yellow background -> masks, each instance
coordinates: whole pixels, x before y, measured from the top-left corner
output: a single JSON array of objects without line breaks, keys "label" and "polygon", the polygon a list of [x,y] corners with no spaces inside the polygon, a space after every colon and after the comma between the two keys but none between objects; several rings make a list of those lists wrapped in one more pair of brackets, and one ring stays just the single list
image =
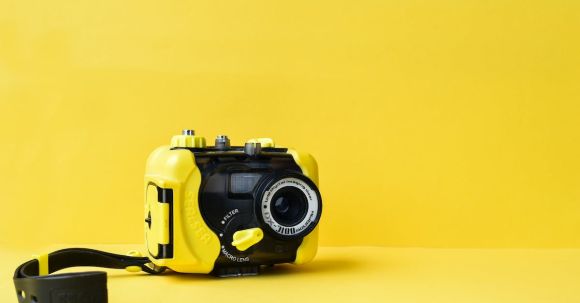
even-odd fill
[{"label": "yellow background", "polygon": [[271,136],[280,144],[311,152],[318,159],[324,207],[320,244],[441,247],[580,247],[580,2],[568,1],[255,1],[32,1],[2,0],[0,10],[0,243],[6,247],[59,243],[138,243],[142,241],[143,171],[147,154],[183,128],[192,127],[211,141],[219,133],[226,133],[238,144],[251,137]]}]

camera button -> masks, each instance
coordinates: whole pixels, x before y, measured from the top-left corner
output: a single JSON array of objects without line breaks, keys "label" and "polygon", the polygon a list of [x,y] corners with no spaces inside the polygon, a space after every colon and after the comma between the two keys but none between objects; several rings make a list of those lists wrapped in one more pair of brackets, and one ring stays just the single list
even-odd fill
[{"label": "camera button", "polygon": [[247,141],[246,143],[260,143],[261,147],[264,148],[272,148],[276,147],[274,140],[270,138],[255,138]]},{"label": "camera button", "polygon": [[173,148],[177,147],[180,148],[206,148],[206,141],[204,137],[200,136],[196,136],[194,130],[187,129],[183,131],[181,135],[176,135],[172,137],[170,146]]}]

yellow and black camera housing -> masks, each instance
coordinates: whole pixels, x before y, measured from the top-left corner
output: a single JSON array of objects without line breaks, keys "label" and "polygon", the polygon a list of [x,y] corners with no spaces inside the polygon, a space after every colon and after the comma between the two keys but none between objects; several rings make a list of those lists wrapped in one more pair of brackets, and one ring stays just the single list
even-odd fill
[{"label": "yellow and black camera housing", "polygon": [[181,134],[173,137],[169,146],[162,146],[154,150],[147,160],[145,178],[145,236],[148,257],[154,265],[185,273],[211,273],[218,276],[233,276],[257,274],[261,267],[282,263],[302,264],[311,261],[317,253],[318,227],[322,209],[321,198],[318,188],[318,170],[316,161],[311,155],[275,145],[273,139],[263,138],[248,140],[244,146],[230,146],[229,137],[221,135],[217,137],[214,146],[206,146],[206,138],[195,135],[194,130],[186,130]]}]

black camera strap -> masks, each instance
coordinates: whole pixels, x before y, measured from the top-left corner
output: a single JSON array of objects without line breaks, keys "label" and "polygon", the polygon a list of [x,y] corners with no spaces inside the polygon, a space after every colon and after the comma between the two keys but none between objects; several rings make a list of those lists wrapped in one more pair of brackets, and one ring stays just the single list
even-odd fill
[{"label": "black camera strap", "polygon": [[97,250],[82,248],[69,248],[50,253],[24,263],[17,268],[14,275],[14,282],[19,302],[24,303],[107,303],[106,273],[98,271],[83,272],[48,275],[64,268],[83,266],[124,269],[133,272],[143,271],[148,273],[155,274],[163,272],[165,268],[155,267],[147,257],[120,255]]}]

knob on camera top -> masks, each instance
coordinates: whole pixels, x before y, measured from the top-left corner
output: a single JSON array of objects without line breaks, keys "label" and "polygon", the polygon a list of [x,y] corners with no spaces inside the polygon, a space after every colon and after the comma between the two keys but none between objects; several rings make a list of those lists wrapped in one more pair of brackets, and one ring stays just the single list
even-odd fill
[{"label": "knob on camera top", "polygon": [[173,148],[177,147],[190,148],[202,148],[206,147],[206,141],[204,137],[195,135],[195,131],[191,129],[183,130],[181,135],[176,135],[172,137],[170,146]]},{"label": "knob on camera top", "polygon": [[[211,148],[218,150],[237,150],[231,146],[229,137],[226,135],[218,135],[215,140],[215,145],[212,147],[207,147],[205,137],[195,135],[195,131],[192,129],[184,129],[181,135],[176,135],[171,138],[171,148]],[[250,156],[254,156],[260,154],[263,148],[276,148],[276,146],[273,139],[269,138],[255,138],[247,141],[240,150]]]}]

